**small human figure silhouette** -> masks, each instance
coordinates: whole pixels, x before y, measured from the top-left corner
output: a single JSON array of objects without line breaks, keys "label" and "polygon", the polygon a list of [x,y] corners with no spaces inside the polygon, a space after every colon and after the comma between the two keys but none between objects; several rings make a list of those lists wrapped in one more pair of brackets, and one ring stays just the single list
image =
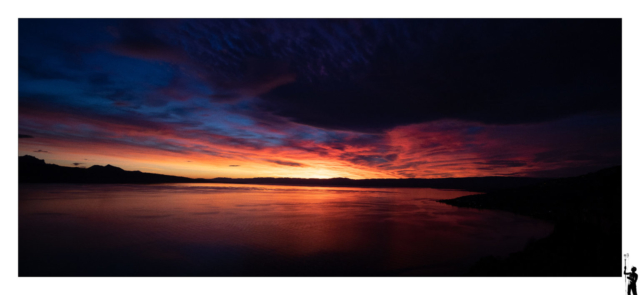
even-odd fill
[{"label": "small human figure silhouette", "polygon": [[624,274],[629,276],[627,277],[628,279],[629,280],[627,294],[630,295],[633,291],[633,295],[637,295],[636,284],[637,279],[638,281],[638,275],[636,272],[636,268],[635,266],[631,268],[631,273],[626,272],[626,265],[624,268]]}]

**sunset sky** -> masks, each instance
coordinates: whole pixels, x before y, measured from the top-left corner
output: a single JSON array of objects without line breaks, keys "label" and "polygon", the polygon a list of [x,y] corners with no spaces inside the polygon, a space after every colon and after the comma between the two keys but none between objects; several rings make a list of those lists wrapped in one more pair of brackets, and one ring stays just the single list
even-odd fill
[{"label": "sunset sky", "polygon": [[19,155],[28,154],[55,164],[74,167],[109,164],[130,170],[203,178],[230,177],[376,178],[502,176],[564,177],[578,175],[621,164],[622,129],[621,66],[621,20],[478,20],[413,19],[349,20],[323,19],[250,20],[222,19],[215,20],[23,19],[19,20]]}]

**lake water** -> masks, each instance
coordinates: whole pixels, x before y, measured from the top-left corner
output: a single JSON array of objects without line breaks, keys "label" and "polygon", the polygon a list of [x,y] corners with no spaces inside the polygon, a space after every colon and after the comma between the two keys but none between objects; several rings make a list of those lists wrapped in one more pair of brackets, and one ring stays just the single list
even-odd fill
[{"label": "lake water", "polygon": [[473,193],[463,191],[417,188],[340,188],[222,184],[98,185],[46,184],[19,184],[19,275],[24,276],[359,276],[383,275],[455,276],[462,274],[481,257],[491,255],[504,257],[510,253],[522,250],[530,240],[546,236],[554,229],[550,223],[501,211],[459,208],[435,202],[439,199],[449,199]]}]

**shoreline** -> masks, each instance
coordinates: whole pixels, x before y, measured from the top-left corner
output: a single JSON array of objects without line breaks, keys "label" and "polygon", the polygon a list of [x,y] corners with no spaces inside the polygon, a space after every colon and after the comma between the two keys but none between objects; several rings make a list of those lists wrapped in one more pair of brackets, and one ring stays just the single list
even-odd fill
[{"label": "shoreline", "polygon": [[554,226],[552,233],[547,237],[532,242],[520,251],[512,253],[504,259],[489,256],[481,259],[473,265],[465,275],[472,276],[600,276],[617,277],[621,275],[622,264],[619,258],[622,252],[622,217],[621,167],[615,167],[576,177],[559,179],[525,187],[481,194],[470,195],[438,202],[458,207],[497,210],[509,212],[551,222]]}]

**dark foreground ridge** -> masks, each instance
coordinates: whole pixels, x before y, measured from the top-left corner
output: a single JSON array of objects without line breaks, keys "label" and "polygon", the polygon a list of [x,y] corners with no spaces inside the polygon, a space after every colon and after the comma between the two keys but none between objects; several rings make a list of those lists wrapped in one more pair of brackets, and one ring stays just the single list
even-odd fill
[{"label": "dark foreground ridge", "polygon": [[512,177],[479,177],[435,179],[368,179],[356,180],[345,178],[321,179],[286,178],[256,178],[234,179],[230,178],[198,179],[149,173],[145,173],[138,171],[126,171],[120,168],[109,165],[105,166],[94,166],[87,168],[65,167],[53,164],[46,164],[44,160],[38,159],[32,156],[26,155],[19,157],[19,183],[26,183],[224,183],[247,184],[284,185],[356,187],[394,187],[456,189],[480,192],[487,192],[530,185],[549,180],[544,178]]},{"label": "dark foreground ridge", "polygon": [[439,202],[461,207],[502,210],[530,216],[550,221],[556,225],[550,236],[531,243],[521,252],[514,253],[505,259],[486,257],[474,265],[467,275],[474,276],[620,276],[622,267],[620,262],[622,233],[622,168],[618,166],[582,176],[550,180],[520,188],[491,192],[486,194],[472,195]]},{"label": "dark foreground ridge", "polygon": [[46,164],[44,160],[38,159],[32,156],[27,155],[19,157],[19,182],[22,183],[176,183],[195,182],[189,178],[149,173],[145,173],[138,171],[126,171],[118,167],[109,165],[103,166],[95,165],[88,168],[65,167],[53,164]]}]

